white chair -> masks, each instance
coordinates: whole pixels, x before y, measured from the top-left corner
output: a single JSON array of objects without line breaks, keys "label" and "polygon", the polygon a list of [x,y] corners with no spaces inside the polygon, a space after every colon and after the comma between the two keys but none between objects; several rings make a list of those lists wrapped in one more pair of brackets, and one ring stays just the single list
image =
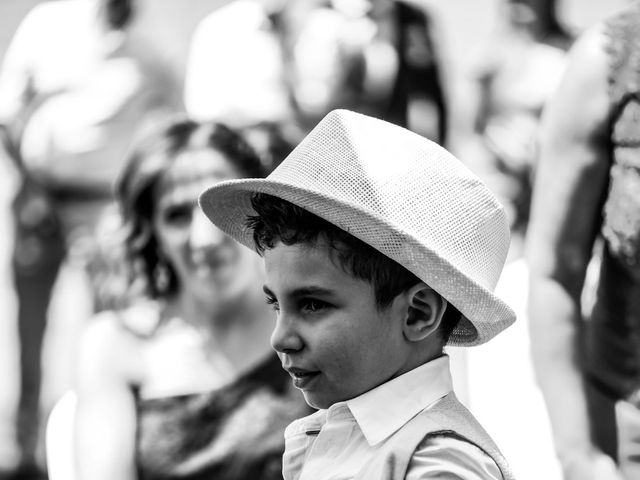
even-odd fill
[{"label": "white chair", "polygon": [[75,474],[73,454],[74,420],[77,399],[75,392],[69,391],[62,395],[52,409],[47,421],[45,436],[45,444],[48,476],[50,480],[75,480]]}]

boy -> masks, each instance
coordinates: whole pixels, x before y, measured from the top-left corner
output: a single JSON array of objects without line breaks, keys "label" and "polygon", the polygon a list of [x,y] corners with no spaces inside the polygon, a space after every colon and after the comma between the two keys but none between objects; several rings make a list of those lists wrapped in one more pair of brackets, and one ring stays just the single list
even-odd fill
[{"label": "boy", "polygon": [[507,463],[486,433],[454,396],[444,344],[466,346],[484,343],[515,321],[512,310],[492,294],[510,245],[506,215],[489,190],[461,163],[440,146],[396,125],[348,111],[338,110],[328,114],[267,179],[248,179],[223,182],[201,194],[201,206],[211,221],[229,235],[263,255],[266,269],[265,295],[278,314],[271,341],[295,385],[318,412],[294,422],[287,428],[283,471],[286,480],[359,479],[411,480],[433,478],[512,479]]}]

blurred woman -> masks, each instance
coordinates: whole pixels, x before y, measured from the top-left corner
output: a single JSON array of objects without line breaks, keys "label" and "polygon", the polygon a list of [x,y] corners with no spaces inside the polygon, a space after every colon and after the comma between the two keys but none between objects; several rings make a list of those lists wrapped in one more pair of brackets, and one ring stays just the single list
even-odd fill
[{"label": "blurred woman", "polygon": [[208,186],[225,179],[262,176],[263,168],[258,156],[238,133],[221,124],[179,120],[171,123],[136,145],[116,189],[123,217],[127,260],[131,271],[130,293],[143,288],[147,299],[134,301],[129,308],[101,313],[90,324],[81,341],[78,360],[76,435],[76,462],[79,478],[103,479],[200,478],[233,479],[280,479],[284,429],[291,420],[309,413],[302,397],[290,387],[290,381],[269,345],[272,312],[267,309],[261,289],[263,274],[259,257],[220,232],[207,221],[197,204],[198,195]]}]

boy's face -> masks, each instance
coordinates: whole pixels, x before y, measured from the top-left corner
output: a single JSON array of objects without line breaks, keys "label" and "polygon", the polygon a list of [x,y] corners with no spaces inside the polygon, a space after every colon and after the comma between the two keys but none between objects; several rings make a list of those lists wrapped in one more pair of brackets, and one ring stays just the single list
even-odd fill
[{"label": "boy's face", "polygon": [[404,295],[399,295],[385,310],[378,310],[372,285],[347,273],[333,259],[326,241],[320,240],[313,246],[302,244],[287,246],[280,243],[264,253],[267,280],[265,286],[268,303],[273,303],[278,314],[271,340],[272,346],[278,353],[284,368],[291,374],[294,385],[302,391],[307,403],[316,408],[327,408],[337,402],[353,398],[403,373],[408,361],[409,349],[402,330],[402,323],[407,307]]}]

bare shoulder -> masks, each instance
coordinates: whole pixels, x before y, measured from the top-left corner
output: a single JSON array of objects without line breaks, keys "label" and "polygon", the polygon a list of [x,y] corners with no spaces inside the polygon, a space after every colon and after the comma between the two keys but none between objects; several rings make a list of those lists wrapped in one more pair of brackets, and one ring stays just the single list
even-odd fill
[{"label": "bare shoulder", "polygon": [[540,138],[540,164],[537,183],[541,183],[548,187],[554,184],[558,186],[558,193],[567,192],[577,182],[581,182],[585,187],[598,190],[606,175],[607,157],[606,150],[608,142],[610,120],[612,112],[609,83],[610,69],[605,25],[601,23],[584,32],[575,43],[568,54],[566,69],[559,87],[547,103],[542,115]]},{"label": "bare shoulder", "polygon": [[79,340],[78,359],[78,366],[80,373],[80,381],[85,376],[81,373],[107,375],[124,374],[123,368],[126,364],[130,364],[136,355],[137,343],[131,334],[122,326],[117,312],[109,311],[93,316],[83,331]]},{"label": "bare shoulder", "polygon": [[113,311],[107,311],[96,314],[92,317],[82,331],[80,339],[80,344],[81,350],[87,350],[91,351],[100,350],[108,350],[114,346],[124,341],[126,336],[120,324],[118,312]]},{"label": "bare shoulder", "polygon": [[567,74],[573,77],[578,77],[582,78],[585,85],[600,89],[604,86],[606,88],[610,72],[610,63],[608,46],[609,38],[606,32],[606,24],[600,23],[587,30],[578,38],[568,54],[568,69]]},{"label": "bare shoulder", "polygon": [[610,105],[609,94],[609,88],[610,62],[607,47],[608,38],[605,31],[605,24],[600,23],[584,32],[576,41],[567,55],[566,69],[561,84],[547,107],[547,115],[555,116],[561,119],[567,118],[566,124],[576,128],[582,128],[586,131],[594,132],[604,129],[608,121]]},{"label": "bare shoulder", "polygon": [[83,332],[83,342],[102,344],[106,342],[113,346],[113,344],[138,342],[153,336],[159,324],[159,311],[157,306],[150,302],[144,302],[125,309],[117,311],[111,310],[98,313],[91,319]]},{"label": "bare shoulder", "polygon": [[577,56],[586,57],[592,56],[594,58],[600,57],[603,50],[606,46],[608,39],[606,31],[607,27],[605,22],[598,22],[581,33],[572,46],[569,51],[569,57],[572,58]]},{"label": "bare shoulder", "polygon": [[102,376],[118,377],[127,382],[138,383],[143,371],[142,353],[145,345],[154,330],[154,326],[157,321],[157,316],[143,308],[136,307],[123,311],[104,311],[92,317],[81,334],[78,353],[78,370],[82,381],[83,376],[98,374]]}]

